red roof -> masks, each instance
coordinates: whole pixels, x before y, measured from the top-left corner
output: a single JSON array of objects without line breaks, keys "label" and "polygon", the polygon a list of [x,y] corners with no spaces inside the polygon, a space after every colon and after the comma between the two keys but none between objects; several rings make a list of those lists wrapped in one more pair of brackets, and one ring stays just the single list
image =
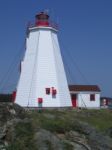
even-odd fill
[{"label": "red roof", "polygon": [[99,87],[96,85],[69,85],[69,90],[72,91],[95,91],[100,92],[101,91]]}]

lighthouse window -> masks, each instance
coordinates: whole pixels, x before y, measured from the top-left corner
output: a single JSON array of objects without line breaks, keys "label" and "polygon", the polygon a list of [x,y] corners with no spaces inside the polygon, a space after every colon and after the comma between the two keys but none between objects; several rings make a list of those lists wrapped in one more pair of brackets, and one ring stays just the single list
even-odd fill
[{"label": "lighthouse window", "polygon": [[50,94],[50,88],[46,88],[46,94]]},{"label": "lighthouse window", "polygon": [[90,94],[90,101],[95,101],[95,94]]}]

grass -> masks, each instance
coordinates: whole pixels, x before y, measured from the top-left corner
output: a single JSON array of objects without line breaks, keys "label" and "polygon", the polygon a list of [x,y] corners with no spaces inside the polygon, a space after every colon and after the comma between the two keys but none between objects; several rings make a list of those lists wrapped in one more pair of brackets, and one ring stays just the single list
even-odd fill
[{"label": "grass", "polygon": [[31,150],[35,149],[35,147],[32,139],[33,139],[34,132],[33,131],[31,123],[27,122],[29,123],[23,123],[22,122],[18,123],[15,127],[15,135],[16,139],[13,141],[12,142],[7,149],[8,150],[23,150],[21,149],[27,150]]},{"label": "grass", "polygon": [[[86,122],[102,132],[106,131],[108,128],[112,127],[112,111],[108,110],[79,110],[73,109],[69,110],[44,110],[40,112],[36,111],[32,111],[26,115],[29,120],[30,121],[25,123],[23,122],[18,123],[15,127],[15,132],[16,140],[12,142],[9,146],[7,150],[22,150],[20,149],[29,150],[36,150],[34,142],[33,144],[33,138],[36,131],[37,133],[39,129],[42,128],[52,132],[53,133],[60,133],[64,134],[68,131],[74,130],[79,132],[83,132],[82,131],[78,125],[78,121]],[[46,141],[47,146],[48,144],[49,149],[52,149],[52,146],[50,142],[48,141]],[[70,145],[69,145],[66,143],[64,143],[65,149],[67,149],[69,150]],[[71,148],[72,150],[72,145]]]},{"label": "grass", "polygon": [[[37,111],[35,111],[30,114],[30,118],[33,118],[33,121],[36,122],[37,126],[40,127],[44,128],[51,131],[62,132],[67,131],[73,128],[73,123],[77,121],[74,120],[82,121],[87,123],[91,125],[97,129],[101,131],[103,131],[111,127],[112,127],[112,111],[106,109],[96,110],[87,110],[85,109],[77,111],[76,109],[71,109],[73,110],[44,110],[40,113]],[[51,117],[49,116],[50,114],[51,116]]]},{"label": "grass", "polygon": [[79,120],[86,122],[93,126],[97,129],[101,131],[104,131],[109,128],[112,127],[112,111],[106,109],[103,109],[99,110],[82,110],[82,113],[85,113],[85,115],[79,114]]}]

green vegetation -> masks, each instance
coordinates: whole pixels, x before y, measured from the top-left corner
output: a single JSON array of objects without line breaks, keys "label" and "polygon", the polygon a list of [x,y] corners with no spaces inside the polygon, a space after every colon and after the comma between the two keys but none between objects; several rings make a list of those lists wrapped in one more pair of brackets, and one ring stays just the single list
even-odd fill
[{"label": "green vegetation", "polygon": [[25,150],[30,150],[28,149],[32,150],[35,149],[34,144],[32,139],[33,139],[34,132],[33,131],[31,123],[25,123],[22,122],[18,123],[15,127],[15,133],[16,139],[14,142],[12,139],[12,141],[8,148],[6,149],[9,150],[20,150],[24,149]]},{"label": "green vegetation", "polygon": [[78,121],[82,121],[87,123],[91,125],[97,129],[101,131],[103,131],[111,127],[112,127],[112,111],[110,110],[105,109],[97,110],[88,110],[84,109],[80,110],[73,109],[69,110],[44,110],[40,113],[35,111],[30,114],[30,118],[33,118],[34,122],[38,122],[37,123],[38,128],[39,126],[48,130],[52,131],[61,132],[68,131],[74,128],[74,124],[78,123],[76,122]]},{"label": "green vegetation", "polygon": [[[25,116],[27,121],[19,122],[15,125],[14,130],[15,130],[14,133],[13,137],[16,137],[15,141],[11,136],[11,143],[8,147],[7,150],[23,150],[21,149],[28,150],[37,150],[37,147],[35,147],[35,143],[34,136],[40,129],[44,129],[51,132],[52,133],[56,136],[61,135],[61,134],[65,136],[66,136],[66,133],[70,131],[75,131],[82,135],[86,134],[83,130],[81,125],[81,122],[90,124],[91,125],[101,132],[103,132],[107,130],[107,129],[111,127],[112,129],[112,111],[108,110],[88,110],[64,109],[66,110],[61,109],[57,110],[56,109],[54,110],[40,110],[42,111],[34,110],[26,112],[25,111]],[[69,143],[64,142],[64,140],[60,142],[63,146],[65,150],[72,150],[73,148],[73,146]],[[50,141],[46,139],[45,143],[43,144],[47,145],[48,149],[50,150],[54,149],[51,147],[53,146],[51,142]]]},{"label": "green vegetation", "polygon": [[82,110],[80,114],[79,112],[79,120],[83,121],[88,123],[97,129],[101,131],[104,131],[109,128],[112,127],[112,111],[107,109],[103,109],[99,110]]},{"label": "green vegetation", "polygon": [[66,142],[63,142],[64,148],[64,150],[74,150],[74,147],[70,144]]}]

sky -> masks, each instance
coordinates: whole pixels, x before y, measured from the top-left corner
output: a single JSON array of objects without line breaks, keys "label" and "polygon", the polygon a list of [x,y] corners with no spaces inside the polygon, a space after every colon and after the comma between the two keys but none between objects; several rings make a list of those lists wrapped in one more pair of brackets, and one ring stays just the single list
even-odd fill
[{"label": "sky", "polygon": [[52,20],[58,23],[59,32],[58,33],[59,41],[60,45],[68,81],[71,84],[93,84],[97,85],[101,88],[101,92],[102,96],[107,96],[112,97],[112,0],[0,0],[0,54],[0,92],[7,92],[12,89],[16,87],[18,81],[19,75],[19,63],[23,56],[25,51],[24,45],[25,41],[27,25],[29,21],[33,22],[35,19],[35,14],[43,10],[48,11],[50,16]]}]

